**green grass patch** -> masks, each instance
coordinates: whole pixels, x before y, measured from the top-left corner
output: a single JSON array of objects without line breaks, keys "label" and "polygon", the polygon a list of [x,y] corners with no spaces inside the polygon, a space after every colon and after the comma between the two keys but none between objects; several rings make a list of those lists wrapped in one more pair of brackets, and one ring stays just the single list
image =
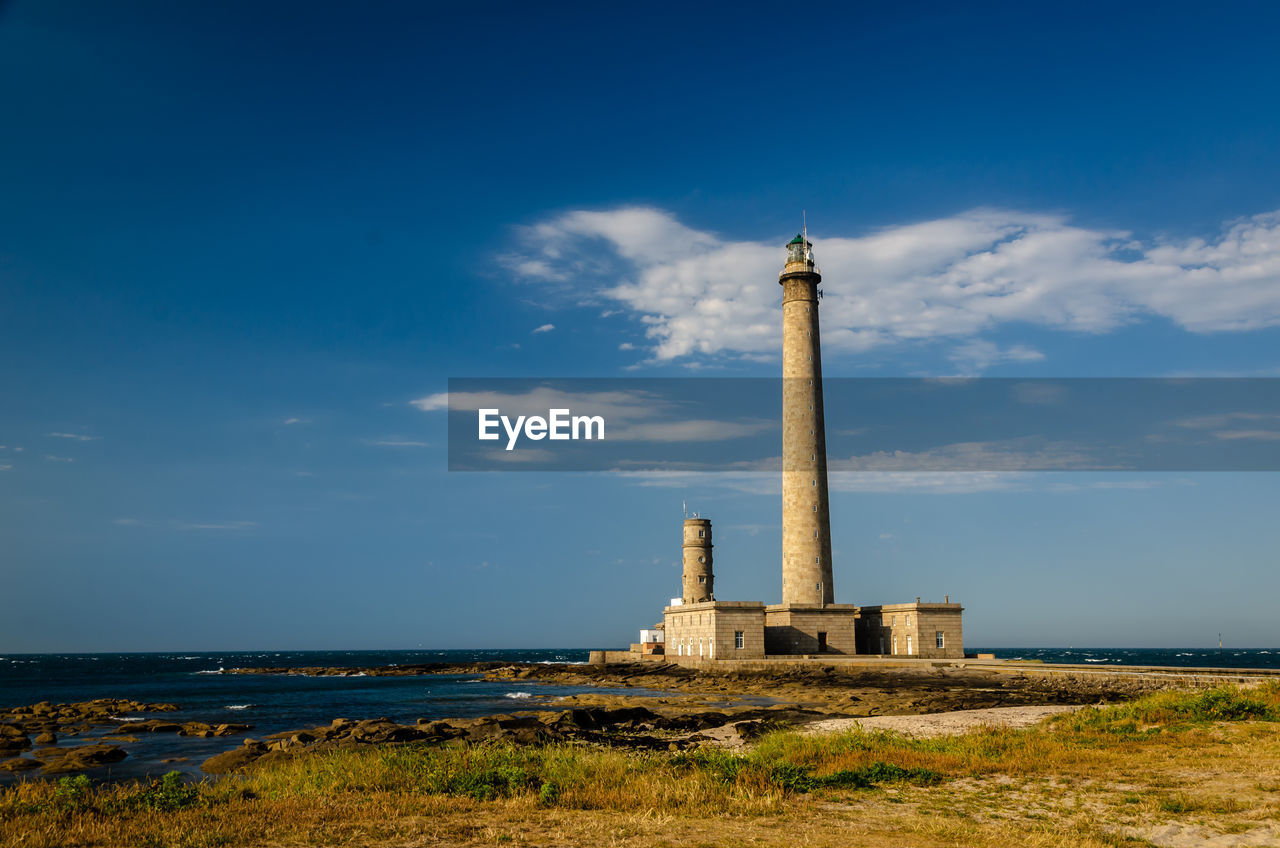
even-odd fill
[{"label": "green grass patch", "polygon": [[1173,692],[1150,695],[1129,703],[1098,709],[1085,709],[1055,719],[1057,728],[1076,732],[1097,731],[1120,736],[1137,737],[1161,733],[1170,728],[1224,721],[1280,721],[1280,698],[1273,683],[1250,690],[1233,687],[1223,687],[1196,692]]}]

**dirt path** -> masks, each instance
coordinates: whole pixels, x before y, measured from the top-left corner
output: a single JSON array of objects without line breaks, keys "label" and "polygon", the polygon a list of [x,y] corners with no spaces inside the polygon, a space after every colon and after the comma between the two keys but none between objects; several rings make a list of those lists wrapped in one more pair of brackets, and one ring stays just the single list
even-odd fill
[{"label": "dirt path", "polygon": [[1078,705],[1043,705],[1039,706],[1021,706],[965,710],[919,715],[881,716],[858,718],[838,718],[821,720],[805,726],[801,732],[810,733],[836,732],[858,727],[867,730],[885,730],[898,732],[909,736],[926,737],[959,734],[984,726],[999,726],[1016,728],[1030,726],[1049,716],[1080,709]]}]

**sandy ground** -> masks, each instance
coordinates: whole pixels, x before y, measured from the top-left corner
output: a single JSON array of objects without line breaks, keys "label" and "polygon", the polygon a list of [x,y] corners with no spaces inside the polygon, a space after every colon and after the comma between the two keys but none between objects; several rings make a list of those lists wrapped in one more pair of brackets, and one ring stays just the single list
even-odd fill
[{"label": "sandy ground", "polygon": [[926,737],[959,734],[984,726],[1025,727],[1036,723],[1049,716],[1080,709],[1078,705],[1043,705],[1039,706],[1020,706],[954,711],[920,715],[880,716],[857,718],[838,718],[821,720],[805,726],[801,732],[812,733],[836,732],[858,727],[867,730],[882,730],[898,732],[909,736]]}]

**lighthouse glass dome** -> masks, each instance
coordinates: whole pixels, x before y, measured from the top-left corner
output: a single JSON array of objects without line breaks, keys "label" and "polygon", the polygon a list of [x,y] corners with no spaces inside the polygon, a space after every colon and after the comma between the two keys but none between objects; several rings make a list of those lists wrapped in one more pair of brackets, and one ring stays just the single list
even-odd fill
[{"label": "lighthouse glass dome", "polygon": [[812,244],[804,239],[802,235],[797,235],[787,246],[788,253],[787,260],[787,264],[798,263],[813,264]]}]

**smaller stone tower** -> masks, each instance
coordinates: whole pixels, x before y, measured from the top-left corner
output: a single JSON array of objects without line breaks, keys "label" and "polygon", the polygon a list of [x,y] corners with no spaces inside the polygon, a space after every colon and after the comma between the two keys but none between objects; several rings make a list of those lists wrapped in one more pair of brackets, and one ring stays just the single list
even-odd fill
[{"label": "smaller stone tower", "polygon": [[709,519],[695,517],[685,519],[683,525],[683,576],[682,596],[685,604],[699,603],[714,600],[714,585],[711,523]]}]

